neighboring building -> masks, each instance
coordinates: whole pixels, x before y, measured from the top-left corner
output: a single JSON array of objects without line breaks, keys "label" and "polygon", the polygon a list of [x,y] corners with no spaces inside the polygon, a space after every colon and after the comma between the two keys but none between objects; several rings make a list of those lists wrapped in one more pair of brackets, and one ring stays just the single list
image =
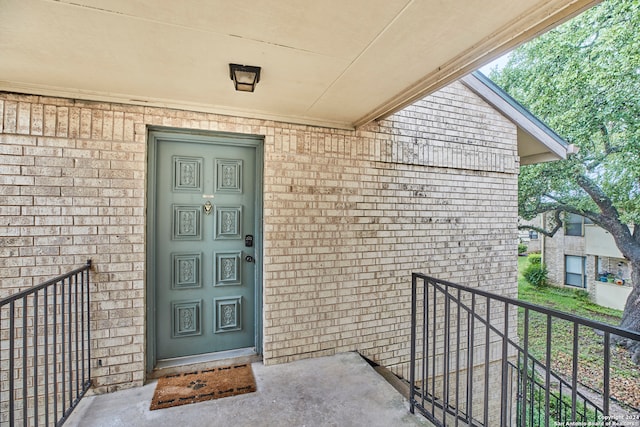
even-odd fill
[{"label": "neighboring building", "polygon": [[567,214],[565,226],[551,238],[541,235],[541,251],[543,255],[543,261],[548,267],[550,282],[557,285],[587,289],[597,304],[622,310],[631,291],[630,266],[618,249],[610,234],[581,216],[573,214]]},{"label": "neighboring building", "polygon": [[618,249],[611,235],[601,228],[591,224],[584,227],[585,237],[585,252],[587,256],[586,265],[587,285],[589,291],[597,304],[623,310],[632,288],[630,265]]},{"label": "neighboring building", "polygon": [[[519,241],[527,246],[527,253],[537,253],[541,251],[541,240],[540,235],[537,231],[524,229],[519,229]],[[529,225],[533,226],[540,227],[540,221],[538,217],[530,221],[526,221],[519,219],[518,225]]]}]

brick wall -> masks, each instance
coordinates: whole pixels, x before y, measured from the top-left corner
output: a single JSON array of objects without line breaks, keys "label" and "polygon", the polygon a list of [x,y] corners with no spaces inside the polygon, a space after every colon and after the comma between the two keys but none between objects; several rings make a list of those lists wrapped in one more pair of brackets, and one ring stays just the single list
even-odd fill
[{"label": "brick wall", "polygon": [[93,348],[95,385],[100,392],[141,384],[144,380],[145,328],[145,194],[147,126],[155,126],[264,135],[264,363],[279,363],[301,358],[355,350],[401,373],[406,369],[409,345],[410,272],[418,271],[509,295],[516,294],[517,155],[515,126],[457,82],[384,121],[356,131],[339,130],[176,110],[0,93],[0,297],[25,288],[93,259]]}]

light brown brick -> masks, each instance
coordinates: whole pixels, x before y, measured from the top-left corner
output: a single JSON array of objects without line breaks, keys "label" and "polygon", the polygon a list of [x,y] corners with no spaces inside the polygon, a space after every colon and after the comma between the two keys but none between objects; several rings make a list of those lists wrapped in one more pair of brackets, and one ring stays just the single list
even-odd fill
[{"label": "light brown brick", "polygon": [[[166,109],[32,97],[16,99],[0,95],[0,165],[12,174],[0,175],[0,206],[8,221],[23,221],[19,227],[0,228],[0,258],[14,257],[16,249],[26,260],[39,256],[38,266],[16,265],[1,272],[15,278],[22,273],[40,276],[75,266],[60,265],[94,258],[94,357],[100,357],[106,365],[94,372],[98,389],[112,390],[144,379],[145,312],[146,132],[148,124],[264,135],[264,361],[269,364],[357,349],[400,372],[406,370],[408,350],[409,276],[415,270],[489,289],[501,287],[505,276],[515,279],[514,262],[518,163],[514,126],[457,82],[393,116],[354,132]],[[26,105],[30,111],[29,133],[15,135],[26,130]],[[24,206],[24,219],[19,219],[14,207]]]}]

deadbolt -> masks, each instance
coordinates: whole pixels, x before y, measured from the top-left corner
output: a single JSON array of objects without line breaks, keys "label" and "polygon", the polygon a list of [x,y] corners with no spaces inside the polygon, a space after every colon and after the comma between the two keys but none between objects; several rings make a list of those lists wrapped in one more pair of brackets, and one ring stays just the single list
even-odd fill
[{"label": "deadbolt", "polygon": [[246,255],[245,257],[245,261],[254,263],[255,261],[254,257],[250,255]]}]

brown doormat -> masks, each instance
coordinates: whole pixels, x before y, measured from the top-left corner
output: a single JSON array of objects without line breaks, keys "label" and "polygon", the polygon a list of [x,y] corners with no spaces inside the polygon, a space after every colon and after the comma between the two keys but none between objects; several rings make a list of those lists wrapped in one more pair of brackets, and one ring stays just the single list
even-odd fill
[{"label": "brown doormat", "polygon": [[158,380],[150,408],[152,410],[165,408],[247,393],[256,392],[256,386],[251,367],[249,364],[238,365],[216,368],[196,372],[172,375],[162,377]]}]

